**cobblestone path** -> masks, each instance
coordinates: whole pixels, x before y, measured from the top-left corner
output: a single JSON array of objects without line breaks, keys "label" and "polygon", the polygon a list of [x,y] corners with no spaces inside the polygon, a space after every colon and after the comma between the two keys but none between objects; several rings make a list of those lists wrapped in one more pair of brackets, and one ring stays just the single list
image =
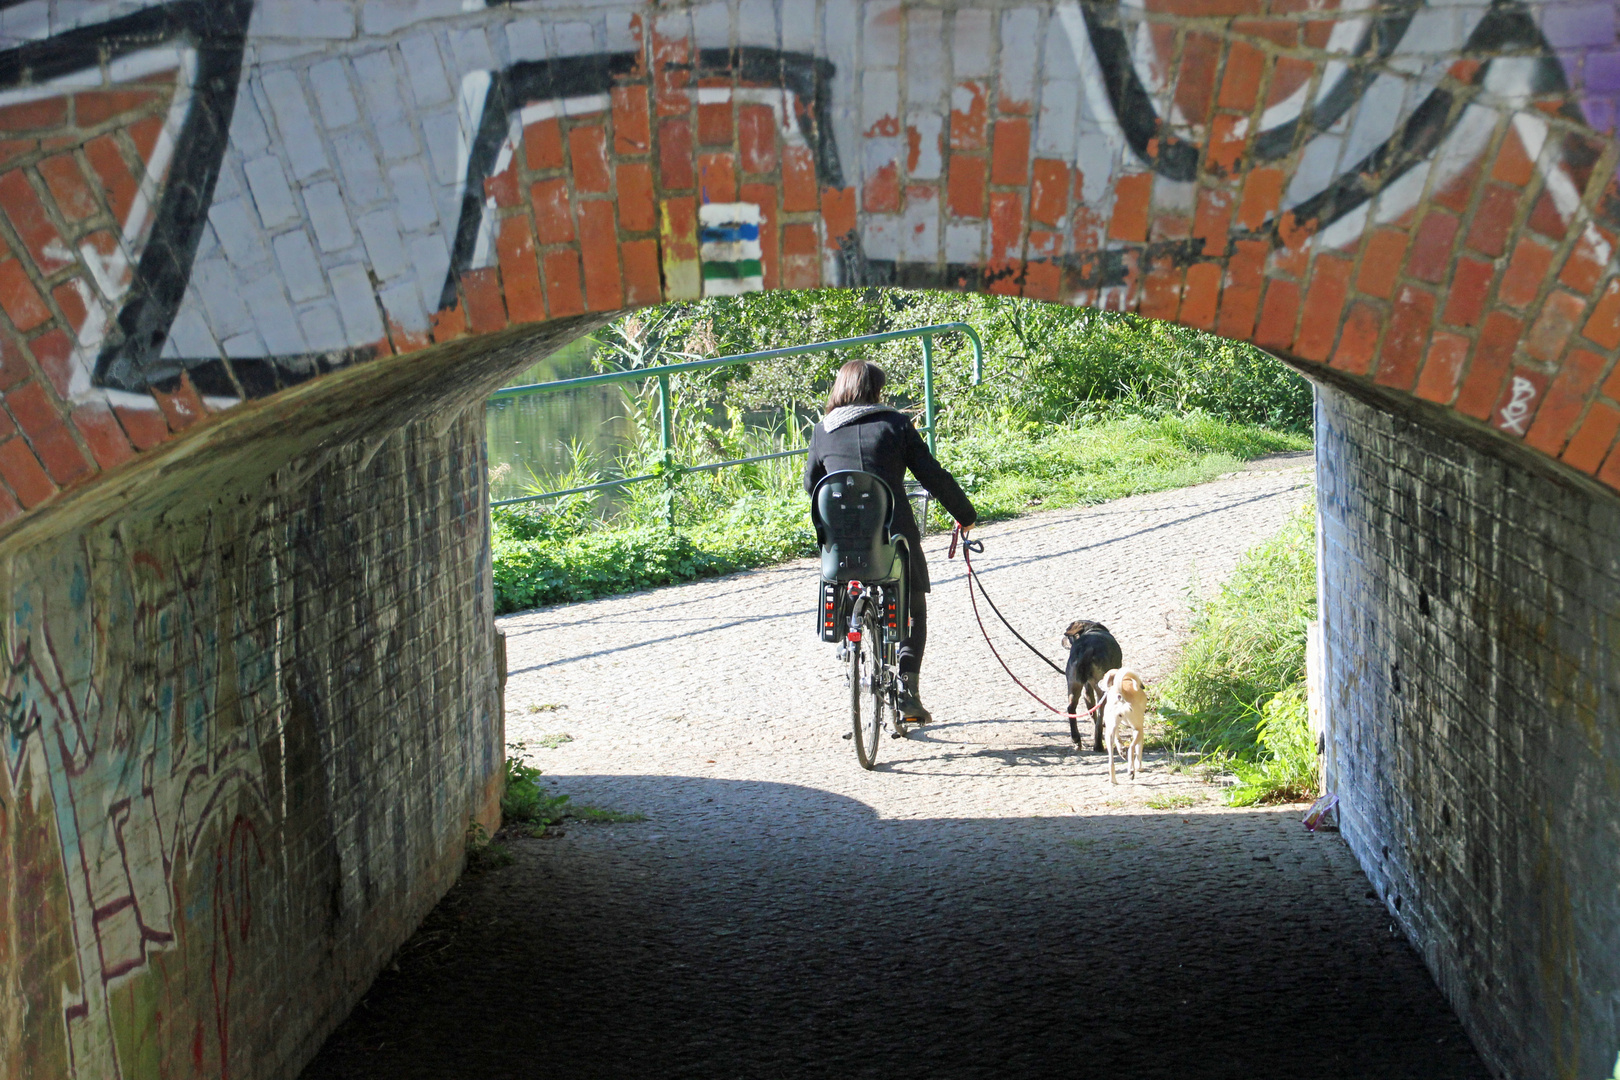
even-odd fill
[{"label": "cobblestone path", "polygon": [[[513,865],[465,878],[431,916],[306,1073],[305,1080],[422,1077],[694,1078],[867,1077],[1483,1078],[1488,1075],[1419,960],[1393,928],[1339,838],[1302,831],[1298,809],[1233,810],[1162,753],[1150,753],[1142,779],[1109,786],[1102,755],[1073,750],[1065,724],[1022,695],[992,662],[974,628],[961,573],[937,536],[925,542],[935,579],[923,694],[939,721],[906,740],[884,740],[878,770],[862,772],[848,740],[845,684],[832,650],[814,637],[815,575],[810,562],[502,619],[509,640],[508,737],[573,802],[647,816],[640,824],[569,824],[556,837],[509,839]],[[1185,626],[1189,591],[1207,592],[1309,496],[1308,460],[1277,459],[1206,485],[985,526],[979,567],[1002,609],[1039,647],[1055,655],[1061,629],[1078,616],[1103,620],[1150,681],[1166,673]],[[1061,680],[1015,644],[1003,653],[1042,694],[1061,695]]]}]

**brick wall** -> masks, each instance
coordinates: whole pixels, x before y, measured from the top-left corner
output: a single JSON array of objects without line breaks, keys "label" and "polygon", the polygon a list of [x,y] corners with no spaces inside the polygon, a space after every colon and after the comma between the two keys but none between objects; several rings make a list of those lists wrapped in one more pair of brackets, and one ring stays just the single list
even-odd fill
[{"label": "brick wall", "polygon": [[0,1078],[293,1076],[459,872],[469,822],[496,825],[503,746],[490,579],[483,400],[504,375],[594,324],[579,321],[363,366],[230,414],[31,520],[0,544],[0,592],[6,603],[0,768]]},{"label": "brick wall", "polygon": [[1482,444],[1325,386],[1319,393],[1317,419],[1327,704],[1333,786],[1342,798],[1344,833],[1390,914],[1416,945],[1498,1076],[1584,1080],[1611,1076],[1620,1046],[1620,849],[1614,834],[1620,811],[1620,501],[1524,455],[1512,459]]},{"label": "brick wall", "polygon": [[1242,339],[1448,412],[1620,489],[1620,279],[1614,276],[1620,205],[1613,141],[1620,49],[1613,1],[1457,3],[1421,17],[1371,15],[1365,6],[1234,0],[1134,4],[968,0],[946,6],[897,0],[606,0],[588,5],[434,0],[133,0],[113,6],[17,0],[0,29],[0,529],[209,417],[356,364],[520,325],[671,300],[765,288],[890,284],[968,289],[1129,310]]}]

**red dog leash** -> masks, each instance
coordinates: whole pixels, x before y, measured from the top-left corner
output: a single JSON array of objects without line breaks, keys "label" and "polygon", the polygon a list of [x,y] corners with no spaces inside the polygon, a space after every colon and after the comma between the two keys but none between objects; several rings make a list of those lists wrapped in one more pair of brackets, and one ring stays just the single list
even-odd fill
[{"label": "red dog leash", "polygon": [[989,637],[978,608],[974,588],[975,583],[983,590],[971,563],[970,553],[976,550],[982,553],[982,542],[962,538],[958,525],[953,531],[948,558],[954,560],[959,538],[962,543],[962,552],[967,573],[969,594],[976,620],[988,647],[1003,669],[1017,686],[1046,709],[1062,717],[1076,720],[1092,716],[1107,700],[1100,701],[1090,709],[1077,713],[1069,713],[1046,702],[1019,679],[1011,670],[999,653]]}]

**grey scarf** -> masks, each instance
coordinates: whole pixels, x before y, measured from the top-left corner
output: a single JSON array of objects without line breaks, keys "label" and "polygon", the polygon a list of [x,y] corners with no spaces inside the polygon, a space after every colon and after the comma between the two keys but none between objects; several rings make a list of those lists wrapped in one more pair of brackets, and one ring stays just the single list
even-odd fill
[{"label": "grey scarf", "polygon": [[899,410],[880,404],[860,404],[843,406],[832,410],[825,415],[822,424],[825,431],[830,432],[859,418],[879,412],[899,412]]}]

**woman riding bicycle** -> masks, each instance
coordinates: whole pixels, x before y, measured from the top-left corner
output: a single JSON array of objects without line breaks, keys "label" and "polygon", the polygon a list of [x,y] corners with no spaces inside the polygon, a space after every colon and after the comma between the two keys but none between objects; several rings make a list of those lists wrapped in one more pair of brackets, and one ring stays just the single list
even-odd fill
[{"label": "woman riding bicycle", "polygon": [[926,594],[931,588],[917,524],[903,486],[906,469],[945,507],[965,534],[976,520],[976,511],[956,480],[933,456],[909,417],[879,401],[887,376],[876,364],[854,359],[840,368],[828,398],[826,415],[812,430],[804,482],[808,494],[827,473],[855,469],[882,477],[896,497],[894,516],[895,531],[909,540],[910,633],[898,643],[898,667],[903,683],[897,699],[902,717],[930,723],[931,715],[920,701],[919,672],[926,642],[927,623]]}]

